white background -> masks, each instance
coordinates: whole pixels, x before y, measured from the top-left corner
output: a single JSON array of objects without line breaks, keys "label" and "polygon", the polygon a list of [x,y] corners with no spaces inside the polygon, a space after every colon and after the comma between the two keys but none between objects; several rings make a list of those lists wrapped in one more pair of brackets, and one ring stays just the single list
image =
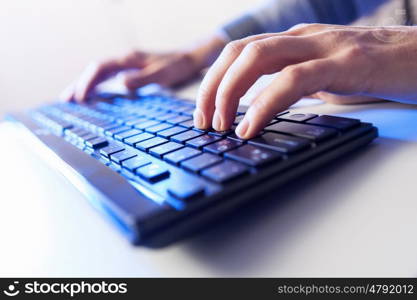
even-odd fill
[{"label": "white background", "polygon": [[150,1],[138,0],[44,0],[29,1],[0,0],[0,114],[12,110],[35,105],[54,98],[79,74],[88,62],[105,57],[122,54],[132,48],[140,48],[160,50],[183,47],[203,37],[231,18],[238,16],[245,10],[260,2],[260,0],[223,1],[219,0],[154,0]]}]

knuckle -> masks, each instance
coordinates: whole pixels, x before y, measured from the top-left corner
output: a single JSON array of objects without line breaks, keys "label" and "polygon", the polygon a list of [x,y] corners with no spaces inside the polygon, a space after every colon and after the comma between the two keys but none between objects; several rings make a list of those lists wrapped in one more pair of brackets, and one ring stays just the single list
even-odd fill
[{"label": "knuckle", "polygon": [[140,52],[136,50],[131,50],[127,52],[123,55],[121,57],[126,60],[132,60],[136,58],[140,55]]},{"label": "knuckle", "polygon": [[224,53],[227,55],[233,56],[237,55],[243,50],[244,46],[243,42],[241,40],[237,40],[235,41],[229,42],[224,49]]},{"label": "knuckle", "polygon": [[290,29],[293,30],[300,30],[304,32],[312,32],[317,31],[321,29],[325,28],[325,25],[317,23],[302,23],[295,25]]},{"label": "knuckle", "polygon": [[256,42],[251,42],[245,46],[244,50],[245,54],[246,54],[253,59],[256,59],[262,57],[265,51],[265,46],[263,42],[261,41],[254,41]]},{"label": "knuckle", "polygon": [[359,42],[354,42],[356,43],[352,43],[348,48],[345,55],[347,59],[357,59],[366,56],[368,51],[367,52],[367,48],[363,43]]},{"label": "knuckle", "polygon": [[290,84],[296,84],[296,83],[301,81],[305,76],[305,69],[301,67],[292,65],[285,68],[283,71],[286,74]]},{"label": "knuckle", "polygon": [[289,29],[290,31],[293,30],[301,29],[305,28],[311,24],[307,23],[300,23],[295,25],[294,25]]},{"label": "knuckle", "polygon": [[328,25],[317,23],[311,23],[306,25],[306,28],[313,30],[319,30],[325,28],[329,27],[328,26]]}]

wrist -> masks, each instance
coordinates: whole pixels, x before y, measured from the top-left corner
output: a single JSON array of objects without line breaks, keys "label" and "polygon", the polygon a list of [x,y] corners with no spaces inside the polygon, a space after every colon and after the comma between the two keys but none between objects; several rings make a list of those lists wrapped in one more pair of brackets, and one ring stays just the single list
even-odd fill
[{"label": "wrist", "polygon": [[210,66],[217,58],[227,43],[227,42],[222,36],[218,34],[214,34],[207,39],[194,45],[187,50],[186,49],[186,54],[192,62],[195,69],[198,72]]}]

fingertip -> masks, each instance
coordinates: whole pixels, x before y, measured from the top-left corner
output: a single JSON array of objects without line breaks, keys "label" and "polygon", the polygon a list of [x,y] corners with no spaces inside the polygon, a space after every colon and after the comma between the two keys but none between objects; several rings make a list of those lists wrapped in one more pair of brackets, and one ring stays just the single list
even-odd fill
[{"label": "fingertip", "polygon": [[208,127],[206,123],[206,119],[203,112],[200,108],[196,108],[193,114],[193,118],[194,124],[195,127],[201,129],[206,129],[206,127]]},{"label": "fingertip", "polygon": [[251,137],[248,134],[248,132],[250,125],[249,121],[247,117],[245,117],[239,124],[236,129],[235,131],[238,136],[239,137],[243,139],[247,139]]},{"label": "fingertip", "polygon": [[134,83],[133,85],[134,80],[129,76],[125,76],[123,79],[123,84],[130,92],[133,88],[134,90]]},{"label": "fingertip", "polygon": [[75,100],[73,101],[80,103],[84,101],[85,99],[84,93],[82,92],[76,92],[74,95],[73,99]]},{"label": "fingertip", "polygon": [[218,111],[215,111],[214,116],[213,114],[212,127],[217,131],[223,131],[226,129],[223,129],[223,122],[221,117]]},{"label": "fingertip", "polygon": [[195,127],[202,129],[206,129],[212,126],[212,122],[214,111],[214,101],[209,91],[201,85],[200,86],[196,100],[196,108],[193,115],[199,119],[195,122],[199,125]]}]

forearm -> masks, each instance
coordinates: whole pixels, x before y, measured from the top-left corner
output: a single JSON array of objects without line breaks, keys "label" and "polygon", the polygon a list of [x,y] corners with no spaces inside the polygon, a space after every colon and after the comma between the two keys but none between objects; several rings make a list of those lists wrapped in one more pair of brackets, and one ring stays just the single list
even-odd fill
[{"label": "forearm", "polygon": [[224,47],[229,41],[243,38],[247,36],[269,32],[278,32],[287,30],[297,24],[302,23],[318,23],[347,24],[362,16],[373,12],[376,8],[387,0],[369,0],[365,1],[359,0],[271,0],[225,25],[219,30],[205,39],[196,43],[187,49],[186,52],[198,72],[199,71],[210,66],[216,59]]}]

